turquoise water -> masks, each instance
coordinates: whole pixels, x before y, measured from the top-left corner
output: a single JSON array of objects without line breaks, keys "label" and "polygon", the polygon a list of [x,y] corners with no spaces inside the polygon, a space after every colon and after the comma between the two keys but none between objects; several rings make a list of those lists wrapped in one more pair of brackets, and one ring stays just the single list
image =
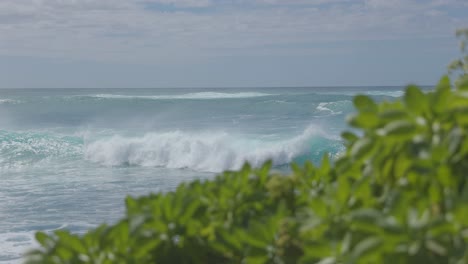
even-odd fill
[{"label": "turquoise water", "polygon": [[0,263],[18,263],[24,251],[36,245],[33,238],[34,232],[67,229],[80,234],[102,222],[112,223],[124,214],[124,197],[129,194],[134,196],[173,189],[178,183],[198,178],[210,178],[219,171],[237,169],[247,160],[256,167],[270,158],[278,170],[286,170],[291,162],[318,161],[325,151],[337,156],[343,148],[339,135],[346,127],[345,116],[353,111],[351,99],[354,94],[367,94],[379,100],[391,100],[402,95],[402,87],[327,87],[321,88],[165,89],[4,89],[0,91]]}]

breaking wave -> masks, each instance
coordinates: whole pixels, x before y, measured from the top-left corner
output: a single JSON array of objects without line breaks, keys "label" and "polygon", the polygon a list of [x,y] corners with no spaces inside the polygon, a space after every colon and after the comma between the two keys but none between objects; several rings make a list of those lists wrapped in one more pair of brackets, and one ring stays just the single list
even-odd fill
[{"label": "breaking wave", "polygon": [[309,151],[308,141],[315,136],[323,134],[317,127],[309,127],[300,135],[290,139],[279,141],[262,141],[257,139],[239,138],[223,132],[217,133],[204,133],[192,134],[178,131],[166,133],[155,133],[147,134],[142,137],[127,137],[117,136],[96,141],[87,145],[85,149],[85,157],[89,160],[108,166],[130,165],[175,168],[180,169],[184,168],[201,171],[218,172],[225,170],[238,169],[247,161],[257,167],[270,158],[276,166],[290,163],[295,158]]},{"label": "breaking wave", "polygon": [[286,165],[305,155],[314,155],[313,141],[319,142],[332,140],[319,127],[310,126],[299,135],[286,139],[269,139],[239,135],[223,132],[201,132],[197,133],[178,131],[159,133],[150,133],[140,136],[126,136],[118,135],[92,138],[88,135],[80,136],[65,136],[52,133],[24,132],[23,133],[0,131],[0,168],[5,169],[34,165],[40,162],[52,160],[74,161],[85,160],[105,166],[135,166],[158,167],[177,169],[188,169],[197,171],[214,172],[239,169],[246,161],[255,166],[259,166],[267,160],[272,160],[275,166]]},{"label": "breaking wave", "polygon": [[9,99],[0,99],[0,104],[15,104],[20,102],[15,100]]}]

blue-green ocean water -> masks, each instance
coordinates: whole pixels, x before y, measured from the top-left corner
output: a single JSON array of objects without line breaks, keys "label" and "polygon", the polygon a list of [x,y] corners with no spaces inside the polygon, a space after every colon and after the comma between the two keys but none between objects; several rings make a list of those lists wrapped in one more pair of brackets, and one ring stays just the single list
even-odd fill
[{"label": "blue-green ocean water", "polygon": [[391,100],[402,95],[403,87],[328,87],[322,88],[166,89],[0,89],[0,263],[18,263],[24,251],[36,245],[33,238],[34,232],[40,230],[48,232],[59,229],[67,229],[80,234],[102,222],[112,223],[124,214],[124,197],[129,194],[134,196],[173,189],[179,182],[199,178],[209,178],[223,170],[237,169],[246,161],[256,166],[271,158],[277,169],[286,170],[291,162],[318,161],[325,151],[337,156],[343,148],[339,135],[346,128],[345,116],[353,111],[352,96],[356,94],[367,94],[379,100]]}]

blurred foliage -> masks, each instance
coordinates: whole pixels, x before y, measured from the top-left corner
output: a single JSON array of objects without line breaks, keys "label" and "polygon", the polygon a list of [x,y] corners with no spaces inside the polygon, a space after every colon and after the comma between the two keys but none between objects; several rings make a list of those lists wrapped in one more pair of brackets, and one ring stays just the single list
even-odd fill
[{"label": "blurred foliage", "polygon": [[26,262],[33,263],[315,263],[323,264],[344,263],[444,263],[456,264],[468,263],[468,184],[467,180],[468,172],[468,82],[459,81],[453,86],[448,77],[443,77],[433,91],[425,92],[415,86],[408,86],[403,98],[390,102],[375,103],[370,97],[360,95],[353,98],[357,111],[347,121],[359,133],[345,132],[341,135],[347,150],[332,163],[325,155],[319,167],[307,162],[303,167],[293,165],[290,175],[281,175],[270,170],[271,162],[255,169],[246,164],[240,171],[224,173],[211,180],[183,183],[173,192],[126,199],[126,216],[113,226],[103,225],[81,236],[58,230],[54,234],[37,233],[36,238],[42,247],[29,253]]},{"label": "blurred foliage", "polygon": [[456,83],[461,82],[466,82],[468,77],[468,28],[463,28],[465,29],[460,29],[456,31],[456,35],[460,40],[460,50],[462,54],[462,57],[451,62],[448,67],[449,69],[449,73],[453,74],[458,75],[458,80],[456,80]]}]

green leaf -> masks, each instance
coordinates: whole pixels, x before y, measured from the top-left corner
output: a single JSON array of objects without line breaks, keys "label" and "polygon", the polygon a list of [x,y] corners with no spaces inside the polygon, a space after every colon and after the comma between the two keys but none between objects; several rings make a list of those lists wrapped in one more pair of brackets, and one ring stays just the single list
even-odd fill
[{"label": "green leaf", "polygon": [[362,112],[348,116],[347,120],[350,125],[357,128],[374,128],[379,124],[379,120],[377,114],[374,112]]},{"label": "green leaf", "polygon": [[[310,209],[315,213],[313,214],[321,217],[325,217],[327,214],[327,207],[325,203],[325,202],[320,199],[312,199],[310,202]],[[316,224],[317,222],[314,216],[312,218],[308,220],[311,220],[313,224]]]},{"label": "green leaf", "polygon": [[457,123],[463,125],[468,125],[468,106],[463,106],[465,107],[460,107],[455,110],[455,114],[456,120]]},{"label": "green leaf", "polygon": [[451,96],[450,86],[445,84],[441,84],[431,96],[431,109],[436,113],[442,113],[447,110],[450,103],[450,94]]},{"label": "green leaf", "polygon": [[329,257],[325,258],[315,264],[333,264],[337,263],[336,259],[334,258],[336,257]]},{"label": "green leaf", "polygon": [[344,177],[339,177],[338,180],[338,190],[337,197],[338,201],[342,204],[346,204],[350,194],[350,184],[348,178]]},{"label": "green leaf", "polygon": [[370,223],[376,223],[381,220],[383,216],[381,212],[375,209],[369,208],[364,208],[353,211],[350,215],[353,220],[354,221],[358,221]]},{"label": "green leaf", "polygon": [[416,131],[416,126],[414,123],[407,121],[394,121],[384,126],[384,131],[385,135],[395,137],[404,138],[402,137],[408,138],[413,136]]},{"label": "green leaf", "polygon": [[246,257],[242,263],[251,264],[261,264],[268,263],[269,258],[266,256],[248,256],[250,257]]},{"label": "green leaf", "polygon": [[428,105],[427,104],[426,97],[418,87],[413,85],[411,85],[407,87],[406,92],[404,98],[405,103],[408,109],[410,109],[413,113],[418,114],[419,114],[423,113],[426,109]]},{"label": "green leaf", "polygon": [[46,247],[48,247],[48,243],[52,240],[51,239],[46,233],[42,232],[37,232],[35,235],[36,240],[43,246]]},{"label": "green leaf", "polygon": [[352,239],[352,234],[351,232],[347,232],[343,239],[343,240],[341,244],[340,251],[341,254],[346,254],[350,250]]},{"label": "green leaf", "polygon": [[463,76],[459,78],[461,79],[457,80],[456,85],[459,90],[464,91],[468,91],[468,75],[465,75]]},{"label": "green leaf", "polygon": [[62,231],[60,230],[55,232],[55,233],[60,240],[62,245],[66,245],[67,248],[72,250],[76,253],[86,253],[86,249],[79,238],[74,235],[71,234],[67,231]]},{"label": "green leaf", "polygon": [[379,119],[383,119],[386,121],[391,121],[407,119],[408,117],[408,112],[404,110],[396,109],[389,109],[381,112],[378,114]]},{"label": "green leaf", "polygon": [[72,253],[69,249],[62,247],[60,247],[56,249],[56,254],[60,259],[62,263],[67,263],[73,256],[73,251]]},{"label": "green leaf", "polygon": [[370,111],[375,111],[377,110],[377,106],[375,102],[369,97],[364,95],[358,95],[354,98],[353,102],[355,106],[358,110],[362,112],[365,111],[365,112]]},{"label": "green leaf", "polygon": [[435,203],[439,202],[441,198],[441,195],[439,189],[436,185],[432,184],[432,186],[431,184],[428,191],[429,195],[429,196],[432,202]]},{"label": "green leaf", "polygon": [[358,136],[351,132],[348,131],[341,133],[341,137],[349,143],[347,144],[351,144],[355,142],[358,138]]},{"label": "green leaf", "polygon": [[354,248],[352,254],[354,258],[355,259],[359,259],[369,254],[379,255],[381,254],[377,251],[376,250],[377,248],[382,245],[382,239],[378,237],[369,237],[359,242]]},{"label": "green leaf", "polygon": [[335,254],[327,243],[311,243],[313,244],[307,246],[305,249],[305,255],[310,259],[319,259],[329,257],[329,256]]},{"label": "green leaf", "polygon": [[140,243],[140,245],[136,247],[135,248],[133,252],[134,256],[137,258],[142,258],[146,256],[149,256],[154,250],[161,242],[161,241],[157,239],[153,239],[144,243]]},{"label": "green leaf", "polygon": [[242,246],[241,237],[235,235],[230,232],[224,231],[220,233],[220,237],[221,237],[224,243],[222,243],[226,246],[227,246],[233,250],[237,251],[242,249]]},{"label": "green leaf", "polygon": [[[266,249],[269,244],[269,241],[265,241],[264,238],[259,237],[255,236],[249,232],[246,232],[242,230],[238,230],[238,232],[236,232],[236,236],[241,239],[242,243],[251,247],[259,249]],[[262,233],[257,230],[252,230],[253,232],[260,233]]]},{"label": "green leaf", "polygon": [[437,241],[433,240],[430,240],[426,242],[426,248],[427,248],[431,251],[439,255],[444,255],[447,253],[447,249],[439,243]]},{"label": "green leaf", "polygon": [[329,158],[329,156],[327,153],[323,155],[321,165],[321,169],[320,171],[324,174],[325,174],[329,173],[331,166]]},{"label": "green leaf", "polygon": [[444,75],[440,80],[437,86],[436,87],[437,90],[450,90],[451,86],[450,79],[447,75]]},{"label": "green leaf", "polygon": [[375,145],[373,141],[371,139],[367,138],[362,138],[357,141],[353,145],[351,149],[351,155],[355,158],[353,159],[359,160],[363,159],[371,154],[371,152],[373,149]]}]

